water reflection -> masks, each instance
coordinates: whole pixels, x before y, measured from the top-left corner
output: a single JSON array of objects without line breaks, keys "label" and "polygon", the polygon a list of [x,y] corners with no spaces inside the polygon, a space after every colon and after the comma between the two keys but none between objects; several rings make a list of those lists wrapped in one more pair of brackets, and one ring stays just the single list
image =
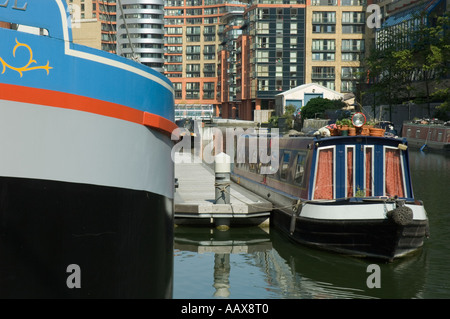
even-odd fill
[{"label": "water reflection", "polygon": [[[381,288],[369,288],[366,281],[371,274],[367,269],[369,265],[378,262],[367,259],[355,258],[314,249],[297,245],[288,241],[283,234],[271,229],[271,240],[274,249],[268,253],[262,260],[270,260],[273,265],[269,268],[277,269],[277,273],[271,272],[266,274],[278,283],[272,288],[279,291],[280,297],[291,298],[411,298],[420,298],[423,290],[426,266],[426,255],[422,249],[414,255],[391,263],[378,264],[380,268],[380,278]],[[279,275],[280,269],[284,272],[283,276]]]},{"label": "water reflection", "polygon": [[[214,229],[204,228],[177,227],[175,231],[175,249],[185,254],[178,256],[179,267],[190,267],[190,269],[181,269],[185,274],[183,279],[190,282],[181,294],[175,281],[175,298],[270,298],[274,299],[287,298],[324,299],[347,298],[423,298],[424,284],[427,271],[427,255],[424,249],[407,258],[390,263],[379,264],[381,288],[368,288],[366,282],[369,275],[367,268],[374,261],[346,256],[313,249],[290,242],[286,237],[275,229],[267,229],[268,233],[257,227],[234,229],[222,233]],[[180,259],[191,260],[200,256],[204,255],[201,265],[182,263]]]},{"label": "water reflection", "polygon": [[213,297],[218,298],[226,298],[230,297],[230,280],[229,280],[231,268],[230,255],[235,254],[252,254],[259,251],[264,251],[268,250],[272,247],[267,229],[256,227],[231,228],[227,231],[220,231],[214,228],[200,227],[177,226],[175,229],[175,237],[174,246],[176,250],[194,252],[199,254],[210,253],[214,254],[214,263],[213,284],[214,290]]}]

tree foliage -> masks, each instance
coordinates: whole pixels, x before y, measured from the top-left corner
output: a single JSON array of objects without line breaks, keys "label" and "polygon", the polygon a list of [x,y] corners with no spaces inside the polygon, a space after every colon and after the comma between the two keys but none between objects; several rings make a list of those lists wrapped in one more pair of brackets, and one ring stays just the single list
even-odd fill
[{"label": "tree foliage", "polygon": [[336,110],[341,109],[347,105],[341,100],[332,100],[325,98],[318,97],[316,98],[312,98],[301,110],[302,118],[304,119],[306,118],[311,119],[316,117],[316,115],[320,117],[325,117],[325,111],[330,110]]},{"label": "tree foliage", "polygon": [[411,100],[416,103],[426,103],[428,107],[428,112],[431,113],[430,103],[443,95],[439,88],[441,81],[447,77],[450,72],[450,33],[449,29],[450,21],[450,16],[447,12],[442,16],[433,18],[421,13],[414,18],[417,23],[411,23],[409,28],[392,28],[380,34],[379,43],[384,44],[372,49],[369,55],[365,60],[365,64],[368,71],[370,83],[369,91],[377,97],[379,104],[386,104],[390,106]]}]

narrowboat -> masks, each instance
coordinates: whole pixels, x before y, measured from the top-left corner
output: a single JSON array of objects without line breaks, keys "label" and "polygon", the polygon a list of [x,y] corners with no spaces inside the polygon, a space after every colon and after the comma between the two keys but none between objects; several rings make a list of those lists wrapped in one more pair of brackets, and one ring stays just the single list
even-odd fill
[{"label": "narrowboat", "polygon": [[[420,248],[428,234],[428,221],[426,212],[422,202],[414,197],[408,159],[408,148],[406,139],[367,135],[321,137],[317,136],[267,138],[267,149],[262,151],[270,154],[271,160],[260,160],[260,156],[253,156],[249,153],[261,151],[251,146],[254,141],[263,137],[246,135],[245,149],[244,160],[239,160],[239,154],[233,168],[233,180],[272,202],[274,207],[271,218],[271,225],[279,229],[296,242],[348,255],[381,259],[391,261],[395,258],[404,256]],[[252,145],[265,145],[265,142]]]},{"label": "narrowboat", "polygon": [[450,151],[450,122],[438,122],[423,120],[417,121],[409,121],[403,123],[402,132],[402,136],[406,137],[410,146],[422,150],[428,149],[438,151]]},{"label": "narrowboat", "polygon": [[112,54],[73,43],[70,13],[65,0],[24,0],[20,1],[1,1],[0,6],[0,140],[0,298],[171,298],[173,271],[173,217],[174,165],[171,159],[172,140],[171,133],[175,129],[173,88],[169,80],[157,72],[139,63]]}]

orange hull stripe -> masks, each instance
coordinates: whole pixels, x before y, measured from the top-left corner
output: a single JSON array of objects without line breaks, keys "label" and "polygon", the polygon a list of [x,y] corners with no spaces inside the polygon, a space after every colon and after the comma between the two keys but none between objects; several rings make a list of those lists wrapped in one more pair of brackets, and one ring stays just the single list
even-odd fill
[{"label": "orange hull stripe", "polygon": [[33,104],[37,104],[55,107],[82,111],[124,120],[148,126],[165,134],[171,136],[173,130],[177,127],[175,123],[160,116],[139,110],[119,104],[67,93],[55,91],[20,86],[0,83],[0,99]]}]

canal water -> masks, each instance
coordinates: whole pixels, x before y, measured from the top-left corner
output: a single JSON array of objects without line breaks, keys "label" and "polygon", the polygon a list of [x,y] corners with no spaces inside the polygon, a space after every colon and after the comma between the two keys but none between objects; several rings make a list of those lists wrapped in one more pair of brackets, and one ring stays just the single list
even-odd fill
[{"label": "canal water", "polygon": [[[415,196],[423,201],[428,214],[430,225],[430,237],[426,241],[422,249],[410,256],[390,263],[381,263],[370,260],[355,258],[317,250],[295,244],[275,229],[254,227],[242,228],[233,228],[225,232],[210,228],[179,226],[175,228],[173,299],[213,299],[217,298],[256,299],[318,298],[323,299],[350,298],[425,298],[450,298],[450,154],[424,153],[417,151],[410,151],[410,160]],[[371,267],[374,263],[379,267],[379,271],[374,272]],[[369,283],[379,282],[379,289]],[[372,278],[375,273],[379,274],[376,280]]]}]

